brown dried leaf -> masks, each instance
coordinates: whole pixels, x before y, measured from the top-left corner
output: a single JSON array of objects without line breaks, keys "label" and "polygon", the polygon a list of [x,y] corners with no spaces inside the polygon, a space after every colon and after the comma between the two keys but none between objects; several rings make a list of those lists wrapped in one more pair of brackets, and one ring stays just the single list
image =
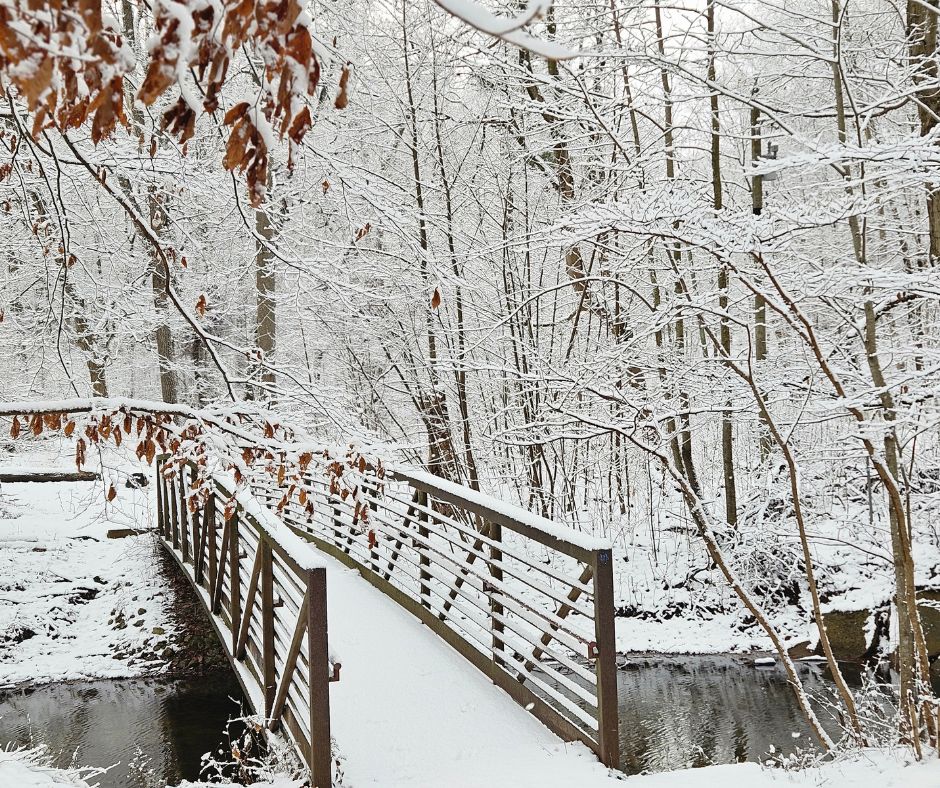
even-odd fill
[{"label": "brown dried leaf", "polygon": [[350,74],[350,65],[346,64],[342,70],[339,83],[339,91],[335,101],[335,107],[340,110],[345,108],[348,104],[348,95],[347,91],[348,87],[348,82]]}]

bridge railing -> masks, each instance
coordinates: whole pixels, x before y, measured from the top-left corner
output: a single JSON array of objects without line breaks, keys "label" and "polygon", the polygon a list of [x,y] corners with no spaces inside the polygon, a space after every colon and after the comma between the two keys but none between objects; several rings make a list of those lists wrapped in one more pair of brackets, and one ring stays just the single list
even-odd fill
[{"label": "bridge railing", "polygon": [[191,487],[193,468],[168,464],[164,456],[157,460],[157,499],[158,529],[164,545],[195,586],[249,700],[273,732],[283,727],[308,767],[313,788],[329,788],[332,777],[332,765],[328,685],[331,679],[338,679],[339,664],[330,658],[327,637],[326,575],[324,566],[296,557],[311,550],[301,542],[304,551],[290,550],[290,540],[300,541],[265,508],[241,496],[233,500],[234,485],[218,478],[212,479],[204,504],[196,505]]},{"label": "bridge railing", "polygon": [[302,478],[303,498],[297,494],[296,478],[277,485],[272,473],[262,472],[253,477],[254,496],[276,509],[282,519],[327,553],[359,571],[363,577],[416,616],[563,739],[584,741],[609,767],[619,764],[619,747],[612,563],[610,545],[427,473],[401,469],[358,481],[356,493],[343,495],[324,478],[308,473]]}]

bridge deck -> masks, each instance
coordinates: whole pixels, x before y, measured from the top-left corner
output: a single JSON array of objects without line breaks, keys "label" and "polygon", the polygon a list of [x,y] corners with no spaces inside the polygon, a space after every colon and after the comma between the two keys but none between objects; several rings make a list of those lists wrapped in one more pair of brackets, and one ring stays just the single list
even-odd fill
[{"label": "bridge deck", "polygon": [[620,784],[584,745],[565,744],[414,617],[372,587],[355,572],[324,555],[327,566],[329,640],[343,661],[342,680],[331,686],[332,731],[345,762],[344,770],[350,784],[358,786],[433,788],[556,788],[592,788]]}]

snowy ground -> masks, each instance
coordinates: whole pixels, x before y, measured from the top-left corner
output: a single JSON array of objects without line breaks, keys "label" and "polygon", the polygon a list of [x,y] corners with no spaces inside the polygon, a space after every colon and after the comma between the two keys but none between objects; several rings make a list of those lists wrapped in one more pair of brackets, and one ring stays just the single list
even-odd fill
[{"label": "snowy ground", "polygon": [[[825,765],[800,771],[764,768],[755,764],[740,764],[632,777],[622,783],[633,788],[938,788],[940,767],[935,758],[916,764],[903,752],[869,751]],[[80,773],[51,769],[43,765],[42,756],[30,751],[11,753],[0,751],[0,785],[18,788],[94,788],[95,778],[90,775],[83,779]],[[276,777],[273,782],[255,783],[272,788],[300,788],[301,782]],[[422,788],[463,788],[466,784],[458,777],[445,783],[421,782]],[[529,784],[500,779],[490,785],[496,788]],[[212,788],[209,783],[184,782],[178,788]],[[595,783],[574,782],[568,784],[572,788]],[[533,773],[533,780],[539,775]]]},{"label": "snowy ground", "polygon": [[[117,498],[107,503],[101,483],[17,483],[0,485],[0,686],[93,678],[127,677],[157,674],[165,667],[162,657],[174,634],[168,631],[168,595],[156,573],[153,536],[149,534],[115,539],[107,537],[108,530],[125,528],[146,529],[152,524],[147,490],[130,489],[116,479]],[[33,452],[26,456],[0,453],[0,468],[7,470],[44,469],[63,466],[54,453]]]}]

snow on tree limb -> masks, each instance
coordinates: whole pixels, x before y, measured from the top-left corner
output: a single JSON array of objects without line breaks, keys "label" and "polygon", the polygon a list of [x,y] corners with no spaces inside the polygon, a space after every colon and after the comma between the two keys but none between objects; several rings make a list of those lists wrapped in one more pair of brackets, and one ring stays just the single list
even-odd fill
[{"label": "snow on tree limb", "polygon": [[499,17],[472,0],[434,0],[441,8],[479,31],[552,60],[565,60],[576,56],[573,51],[559,44],[527,34],[521,30],[526,25],[544,16],[552,4],[549,0],[532,0],[514,17]]}]

